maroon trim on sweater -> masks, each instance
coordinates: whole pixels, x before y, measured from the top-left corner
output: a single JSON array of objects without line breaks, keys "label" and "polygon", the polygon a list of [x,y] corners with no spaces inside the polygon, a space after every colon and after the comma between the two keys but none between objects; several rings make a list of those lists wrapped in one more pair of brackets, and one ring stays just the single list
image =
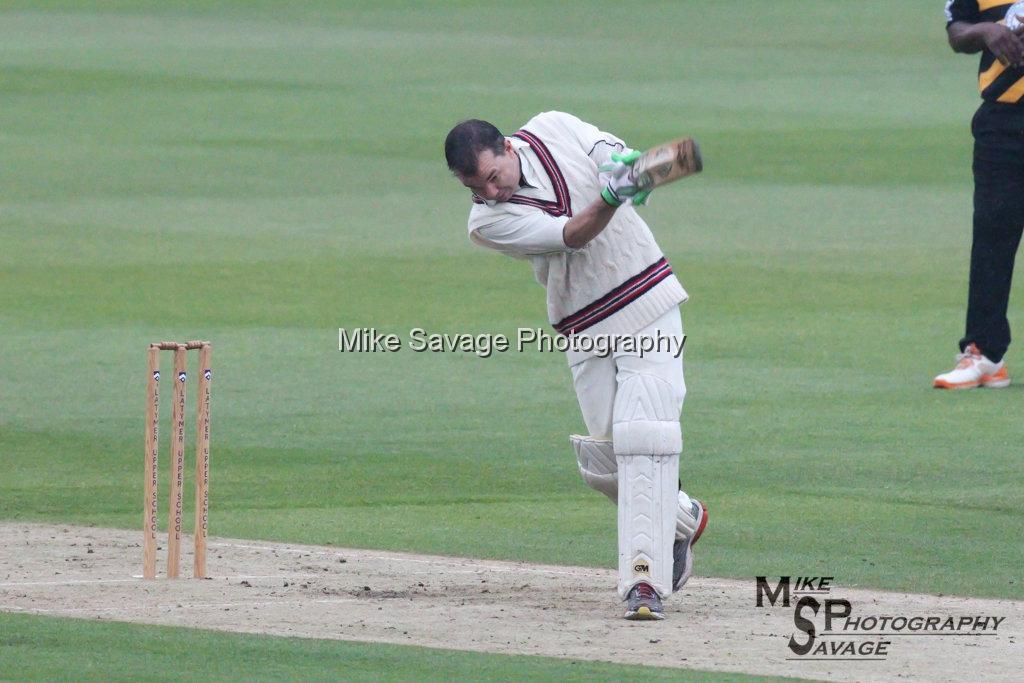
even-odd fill
[{"label": "maroon trim on sweater", "polygon": [[[553,217],[567,216],[572,217],[571,199],[566,181],[549,149],[537,136],[522,128],[512,136],[524,141],[530,146],[540,161],[554,189],[555,201],[544,200],[517,195],[513,195],[507,202],[539,208]],[[474,193],[471,201],[476,204],[486,204],[485,200]]]},{"label": "maroon trim on sweater", "polygon": [[516,203],[540,208],[552,216],[572,216],[571,201],[567,184],[553,156],[545,144],[535,135],[524,129],[516,132],[513,136],[526,142],[538,157],[547,174],[555,192],[555,201],[542,200],[514,195],[508,201],[512,203]]},{"label": "maroon trim on sweater", "polygon": [[657,261],[595,301],[553,325],[560,334],[569,335],[580,332],[604,320],[639,298],[655,286],[673,274],[665,256]]}]

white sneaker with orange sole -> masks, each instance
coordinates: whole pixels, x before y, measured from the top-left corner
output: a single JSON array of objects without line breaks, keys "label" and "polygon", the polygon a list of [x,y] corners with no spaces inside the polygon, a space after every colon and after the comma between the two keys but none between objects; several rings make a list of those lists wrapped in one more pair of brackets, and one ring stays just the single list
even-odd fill
[{"label": "white sneaker with orange sole", "polygon": [[938,375],[933,382],[933,387],[945,389],[970,389],[978,387],[997,388],[1004,388],[1010,385],[1010,379],[1004,361],[994,363],[982,354],[974,343],[967,346],[962,353],[957,355],[957,365],[952,371]]}]

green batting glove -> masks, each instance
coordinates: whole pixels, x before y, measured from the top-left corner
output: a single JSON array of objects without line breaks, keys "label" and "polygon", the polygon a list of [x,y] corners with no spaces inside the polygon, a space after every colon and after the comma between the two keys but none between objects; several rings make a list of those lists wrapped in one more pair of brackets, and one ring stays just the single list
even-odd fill
[{"label": "green batting glove", "polygon": [[638,193],[631,198],[632,205],[639,206],[646,205],[648,198],[652,191],[653,190],[646,190]]},{"label": "green batting glove", "polygon": [[[630,150],[619,153],[612,153],[611,157],[613,161],[624,163],[631,166],[642,156],[642,152],[638,150]],[[644,190],[632,196],[631,203],[636,206],[646,205],[649,196],[653,190]]]},{"label": "green batting glove", "polygon": [[604,186],[601,195],[605,202],[611,206],[617,207],[622,205],[626,200],[637,195],[639,190],[634,182],[632,164],[641,156],[641,152],[633,150],[625,150],[611,154],[612,162],[599,166],[599,177]]},{"label": "green batting glove", "polygon": [[638,150],[625,150],[622,152],[615,152],[610,155],[613,162],[618,162],[632,166],[643,154]]}]

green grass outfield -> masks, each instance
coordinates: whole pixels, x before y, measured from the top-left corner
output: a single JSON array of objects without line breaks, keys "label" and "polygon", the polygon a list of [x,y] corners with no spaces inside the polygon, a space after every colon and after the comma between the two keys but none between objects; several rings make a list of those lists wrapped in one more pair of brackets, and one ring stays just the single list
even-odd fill
[{"label": "green grass outfield", "polygon": [[[285,680],[302,681],[569,681],[624,680],[639,674],[637,667],[554,659],[545,657],[492,655],[404,646],[248,635],[156,626],[144,627],[108,622],[89,622],[0,613],[0,680],[151,681],[228,681],[232,680],[263,681]],[[684,680],[718,683],[733,680],[749,681],[755,677],[687,671]],[[682,674],[677,670],[649,667],[641,670],[644,681],[679,681]],[[109,656],[112,642],[123,648],[117,657]],[[766,677],[755,680],[774,681],[792,680]]]},{"label": "green grass outfield", "polygon": [[[970,117],[976,105],[975,60],[948,51],[939,0],[665,2],[627,10],[624,3],[519,3],[53,2],[8,0],[0,12],[0,518],[133,527],[140,523],[146,342],[170,337],[214,340],[212,534],[601,566],[614,564],[614,508],[580,482],[566,435],[583,429],[564,359],[556,354],[340,354],[337,327],[373,326],[405,336],[412,326],[440,332],[513,332],[517,326],[546,327],[543,296],[527,265],[473,248],[464,235],[468,196],[448,175],[440,152],[444,134],[460,118],[483,116],[509,132],[541,109],[569,110],[641,147],[687,132],[703,142],[706,174],[656,193],[644,212],[692,298],[682,309],[688,334],[683,484],[711,507],[712,521],[697,559],[697,574],[738,577],[766,574],[834,575],[842,585],[1020,599],[1024,497],[1022,384],[1001,392],[937,393],[930,377],[951,366],[963,320],[970,231]],[[1015,289],[1010,319],[1022,326],[1020,287]],[[1010,373],[1024,370],[1011,348]]]}]

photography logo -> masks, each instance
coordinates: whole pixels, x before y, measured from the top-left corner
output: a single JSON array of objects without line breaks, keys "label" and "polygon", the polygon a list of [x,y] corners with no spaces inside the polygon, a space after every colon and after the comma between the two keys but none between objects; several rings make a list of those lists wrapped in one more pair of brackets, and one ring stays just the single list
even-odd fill
[{"label": "photography logo", "polygon": [[786,643],[791,654],[786,659],[790,661],[885,661],[889,655],[894,641],[906,637],[974,637],[995,636],[1005,617],[987,615],[911,614],[859,614],[851,600],[833,595],[834,576],[802,577],[781,576],[773,587],[766,576],[757,576],[755,603],[757,607],[771,606],[792,609],[795,630]]}]

